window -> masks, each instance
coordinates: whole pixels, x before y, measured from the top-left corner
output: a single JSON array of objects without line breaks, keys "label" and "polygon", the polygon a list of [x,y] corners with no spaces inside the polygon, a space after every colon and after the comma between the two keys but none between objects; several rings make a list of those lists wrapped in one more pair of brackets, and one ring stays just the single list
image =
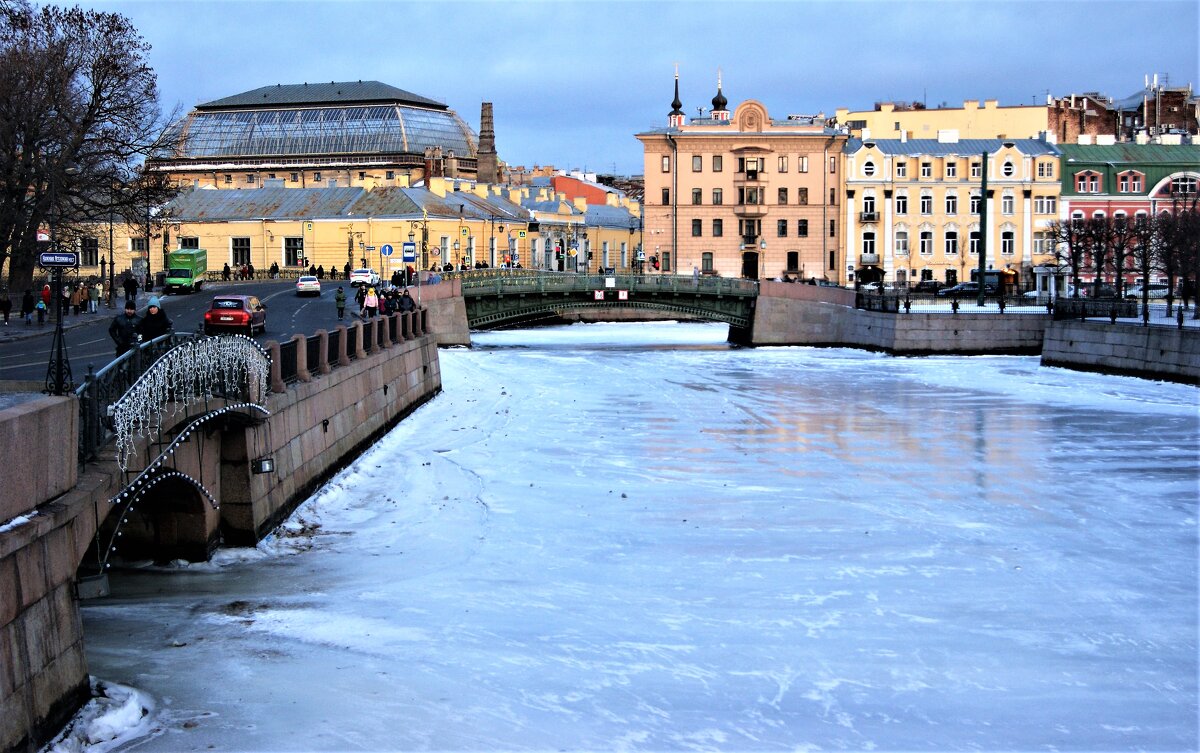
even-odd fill
[{"label": "window", "polygon": [[702,219],[693,219],[691,222],[691,235],[694,237],[698,237],[702,236]]},{"label": "window", "polygon": [[359,181],[367,179],[366,178],[366,172],[364,171],[359,171],[358,176]]},{"label": "window", "polygon": [[696,188],[692,190],[692,205],[700,205],[702,202],[702,189]]},{"label": "window", "polygon": [[981,194],[977,192],[972,192],[969,199],[969,212],[973,215],[979,215],[981,210]]},{"label": "window", "polygon": [[863,198],[863,205],[862,210],[864,214],[874,214],[876,210],[874,195],[865,195]]},{"label": "window", "polygon": [[787,237],[787,220],[783,219],[777,220],[777,236],[782,238],[783,237]]},{"label": "window", "polygon": [[945,238],[944,253],[947,255],[958,255],[958,236],[957,231],[946,231]]},{"label": "window", "polygon": [[981,162],[972,162],[970,166],[970,178],[982,178],[982,167]]},{"label": "window", "polygon": [[1138,173],[1130,173],[1130,191],[1136,193],[1140,193],[1143,189],[1142,175]]},{"label": "window", "polygon": [[186,237],[180,236],[179,241],[180,245],[179,248],[184,249],[200,249],[199,238],[194,236]]},{"label": "window", "polygon": [[798,188],[798,204],[804,205],[808,204],[808,188]]},{"label": "window", "polygon": [[225,174],[224,179],[224,183],[227,184],[232,184],[232,175],[230,174]]},{"label": "window", "polygon": [[[949,269],[945,271],[945,286],[953,286],[958,283],[957,270]],[[925,271],[929,271],[930,275],[928,279],[932,279],[932,270],[922,270]]]},{"label": "window", "polygon": [[969,245],[969,252],[971,255],[978,256],[981,242],[981,235],[979,231],[970,231],[968,235]]},{"label": "window", "polygon": [[723,155],[713,155],[712,160],[712,172],[723,172]]},{"label": "window", "polygon": [[1194,177],[1184,176],[1182,177],[1173,177],[1171,183],[1171,194],[1195,194],[1197,191],[1197,179]]},{"label": "window", "polygon": [[945,178],[953,178],[957,177],[957,162],[953,160],[947,160],[945,163]]},{"label": "window", "polygon": [[1006,177],[1012,177],[1015,172],[1015,167],[1011,161],[1005,161],[1002,167],[1002,175]]},{"label": "window", "polygon": [[268,173],[268,179],[273,180],[277,179],[276,178],[276,173]]},{"label": "window", "polygon": [[720,188],[714,188],[712,192],[712,205],[723,205],[723,190]]},{"label": "window", "polygon": [[692,172],[702,172],[702,164],[703,160],[701,155],[694,155],[692,158]]},{"label": "window", "polygon": [[808,173],[808,156],[802,156],[798,158],[798,171],[802,173]]},{"label": "window", "polygon": [[833,174],[836,173],[836,157],[829,157],[829,173]]},{"label": "window", "polygon": [[829,222],[829,237],[836,237],[836,220],[831,219]]},{"label": "window", "polygon": [[788,188],[778,188],[778,204],[782,205],[786,205],[788,202]]},{"label": "window", "polygon": [[900,230],[895,233],[895,255],[908,255],[909,251],[909,243],[908,232],[904,230]]},{"label": "window", "polygon": [[301,266],[303,262],[304,252],[303,237],[284,237],[285,266]]},{"label": "window", "polygon": [[788,272],[795,272],[799,270],[799,253],[796,251],[788,251],[786,257],[786,267]]},{"label": "window", "polygon": [[672,271],[671,256],[671,251],[663,251],[661,255],[662,269],[664,272],[668,272]]},{"label": "window", "polygon": [[836,189],[831,188],[829,194],[829,204],[833,205],[837,203],[836,200]]},{"label": "window", "polygon": [[321,180],[321,174],[320,172],[316,172],[313,174],[313,178],[314,182],[320,182]]},{"label": "window", "polygon": [[1037,169],[1037,174],[1039,178],[1054,178],[1053,162],[1038,162]]},{"label": "window", "polygon": [[389,170],[385,172],[385,176],[386,180],[394,180],[395,176],[395,171]]},{"label": "window", "polygon": [[875,233],[872,231],[864,231],[862,235],[862,254],[875,254]]},{"label": "window", "polygon": [[894,210],[897,215],[907,215],[907,194],[900,193],[895,196],[894,203]]},{"label": "window", "polygon": [[662,205],[670,205],[670,188],[662,188],[661,193]]},{"label": "window", "polygon": [[779,156],[777,162],[777,172],[784,173],[788,172],[788,156]]},{"label": "window", "polygon": [[1002,197],[1001,210],[1003,214],[1010,215],[1014,213],[1014,198],[1012,194],[1007,194]]},{"label": "window", "polygon": [[99,242],[97,238],[93,237],[83,237],[81,240],[79,262],[81,266],[94,266],[98,265],[99,259]]},{"label": "window", "polygon": [[723,237],[723,219],[712,219],[712,237]]},{"label": "window", "polygon": [[932,254],[933,250],[933,232],[925,230],[919,233],[919,254],[928,256]]},{"label": "window", "polygon": [[1092,172],[1083,172],[1076,175],[1076,189],[1077,193],[1099,193],[1099,174]]},{"label": "window", "polygon": [[252,173],[248,173],[250,174],[246,174],[246,184],[254,184],[256,176]]},{"label": "window", "polygon": [[702,252],[701,257],[701,271],[706,272],[714,272],[713,259],[713,252]]},{"label": "window", "polygon": [[1033,235],[1034,254],[1048,255],[1053,253],[1054,248],[1050,232],[1035,232]]},{"label": "window", "polygon": [[950,215],[957,214],[957,195],[951,191],[945,197],[945,213]]},{"label": "window", "polygon": [[808,237],[808,219],[799,219],[797,222],[797,237]]},{"label": "window", "polygon": [[1057,212],[1056,203],[1057,205],[1056,197],[1052,196],[1039,196],[1034,198],[1035,213],[1042,214],[1054,214]]},{"label": "window", "polygon": [[1013,255],[1015,248],[1015,236],[1013,231],[1003,231],[1001,234],[1001,254],[1006,255]]},{"label": "window", "polygon": [[299,173],[295,172],[291,172],[289,178],[291,182],[298,182],[299,180]]},{"label": "window", "polygon": [[932,162],[922,162],[920,165],[920,178],[932,178]]},{"label": "window", "polygon": [[142,254],[147,253],[149,248],[148,239],[145,237],[135,237],[130,239],[131,252]]},{"label": "window", "polygon": [[661,161],[661,171],[665,173],[669,173],[671,168],[671,160],[670,156],[662,156]]},{"label": "window", "polygon": [[924,194],[920,196],[920,214],[927,215],[932,214],[932,196],[928,194]]},{"label": "window", "polygon": [[904,160],[898,160],[895,165],[895,176],[898,178],[907,178],[907,162]]},{"label": "window", "polygon": [[231,237],[232,265],[238,267],[250,264],[250,237]]},{"label": "window", "polygon": [[874,163],[868,160],[863,166],[863,174],[868,177],[874,176],[876,169]]}]

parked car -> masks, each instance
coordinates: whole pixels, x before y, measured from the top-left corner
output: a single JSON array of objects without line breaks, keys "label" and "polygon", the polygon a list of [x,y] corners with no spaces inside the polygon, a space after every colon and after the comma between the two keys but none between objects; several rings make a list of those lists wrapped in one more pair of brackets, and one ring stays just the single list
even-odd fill
[{"label": "parked car", "polygon": [[360,268],[352,271],[350,277],[350,284],[356,287],[361,285],[376,286],[380,285],[380,277],[373,269],[367,268]]},{"label": "parked car", "polygon": [[1148,298],[1152,299],[1161,298],[1166,298],[1169,290],[1168,285],[1160,283],[1150,283],[1150,284],[1131,287],[1126,291],[1125,298],[1130,299],[1141,300],[1143,296],[1143,290],[1147,290]]},{"label": "parked car", "polygon": [[879,282],[862,283],[859,288],[862,292],[877,293],[884,289],[884,285]]},{"label": "parked car", "polygon": [[256,330],[261,333],[266,330],[266,307],[256,296],[238,295],[224,295],[214,297],[209,310],[204,313],[203,331],[207,336],[223,332],[253,336]]},{"label": "parked car", "polygon": [[298,278],[296,286],[296,291],[298,296],[313,295],[320,296],[321,292],[321,287],[319,279],[315,276],[307,275],[303,275]]},{"label": "parked car", "polygon": [[1115,288],[1108,285],[1101,285],[1098,292],[1093,284],[1089,283],[1080,286],[1081,297],[1097,299],[1113,299],[1117,298]]},{"label": "parked car", "polygon": [[935,294],[945,286],[944,284],[935,280],[921,280],[911,287],[911,292],[919,294]]},{"label": "parked car", "polygon": [[[979,292],[979,283],[973,282],[964,282],[957,285],[939,290],[936,294],[940,297],[960,297],[977,296]],[[985,296],[995,296],[998,292],[996,286],[987,283],[984,289]]]}]

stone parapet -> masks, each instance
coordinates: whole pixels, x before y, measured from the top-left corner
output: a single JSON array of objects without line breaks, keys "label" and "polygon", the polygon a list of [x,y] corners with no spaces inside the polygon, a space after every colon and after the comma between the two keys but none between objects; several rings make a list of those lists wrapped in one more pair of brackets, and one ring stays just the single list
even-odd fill
[{"label": "stone parapet", "polygon": [[1054,322],[1047,328],[1041,361],[1043,365],[1134,376],[1200,385],[1200,329],[1159,326],[1144,327],[1134,324],[1114,324],[1092,321],[1064,320]]}]

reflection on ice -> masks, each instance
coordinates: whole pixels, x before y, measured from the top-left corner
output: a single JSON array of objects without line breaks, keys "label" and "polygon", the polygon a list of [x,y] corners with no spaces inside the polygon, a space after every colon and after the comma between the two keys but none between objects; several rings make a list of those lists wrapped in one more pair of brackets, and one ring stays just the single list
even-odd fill
[{"label": "reflection on ice", "polygon": [[1194,388],[1041,368],[1033,358],[896,358],[850,350],[727,348],[724,326],[665,324],[591,325],[475,334],[475,348],[442,351],[444,391],[314,496],[258,554],[176,572],[127,574],[114,580],[114,598],[84,607],[91,671],[161,699],[157,731],[138,751],[207,748],[248,750],[777,749],[1192,749],[1197,742],[1197,394]]}]

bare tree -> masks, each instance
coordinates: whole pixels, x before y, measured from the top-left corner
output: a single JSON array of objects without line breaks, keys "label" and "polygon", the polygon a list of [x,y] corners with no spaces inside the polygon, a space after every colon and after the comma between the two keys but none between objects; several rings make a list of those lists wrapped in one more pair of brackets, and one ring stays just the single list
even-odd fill
[{"label": "bare tree", "polygon": [[1074,297],[1080,297],[1079,276],[1088,252],[1090,238],[1083,219],[1071,219],[1067,220],[1054,220],[1047,225],[1045,231],[1054,245],[1056,266],[1071,269],[1071,281]]},{"label": "bare tree", "polygon": [[[1183,285],[1191,285],[1193,291],[1200,264],[1200,199],[1194,191],[1186,193],[1172,193],[1171,210],[1160,213],[1158,220],[1162,229],[1161,270],[1167,281],[1167,315],[1171,317],[1177,282],[1182,281]],[[1200,310],[1200,305],[1195,307]]]},{"label": "bare tree", "polygon": [[1132,242],[1130,248],[1131,268],[1138,273],[1143,281],[1142,290],[1142,319],[1145,324],[1149,321],[1149,282],[1152,274],[1161,268],[1162,239],[1161,232],[1162,228],[1158,216],[1138,215],[1132,225]]},{"label": "bare tree", "polygon": [[[135,200],[145,206],[147,192],[117,190],[140,174],[146,155],[161,142],[168,121],[159,110],[156,77],[145,58],[149,48],[125,16],[90,10],[33,5],[27,0],[0,0],[0,268],[7,264],[9,288],[29,287],[37,258],[39,229],[49,229],[54,241],[79,235],[82,225],[108,217],[111,211],[128,216]],[[171,195],[170,189],[152,199],[160,202]]]}]

